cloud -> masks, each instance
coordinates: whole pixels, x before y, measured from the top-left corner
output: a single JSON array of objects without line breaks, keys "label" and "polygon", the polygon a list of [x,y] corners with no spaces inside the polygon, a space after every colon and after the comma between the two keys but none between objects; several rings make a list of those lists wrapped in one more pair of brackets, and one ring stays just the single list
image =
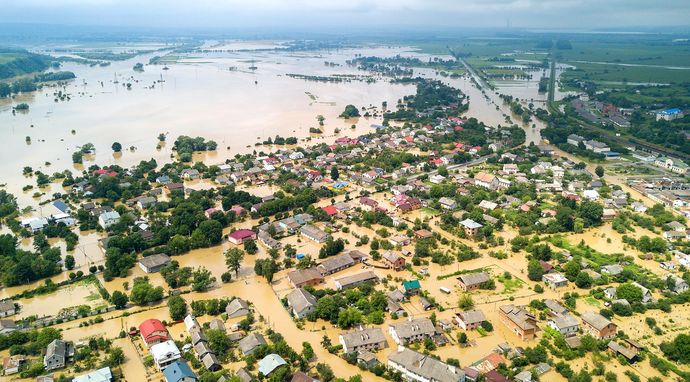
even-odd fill
[{"label": "cloud", "polygon": [[22,0],[18,1],[3,1],[3,10],[0,14],[0,22],[38,22],[53,23],[180,27],[255,27],[292,26],[344,28],[349,26],[374,27],[382,25],[404,27],[462,26],[479,27],[502,27],[509,18],[515,27],[540,28],[592,28],[658,25],[687,25],[690,18],[690,0],[665,0],[661,6],[658,1],[640,0]]}]

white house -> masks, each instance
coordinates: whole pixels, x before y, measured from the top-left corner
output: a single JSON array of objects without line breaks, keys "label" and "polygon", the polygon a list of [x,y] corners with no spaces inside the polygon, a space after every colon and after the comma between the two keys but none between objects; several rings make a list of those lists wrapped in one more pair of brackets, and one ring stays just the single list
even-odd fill
[{"label": "white house", "polygon": [[120,214],[116,211],[107,211],[99,215],[98,221],[100,226],[105,229],[119,222],[120,216]]}]

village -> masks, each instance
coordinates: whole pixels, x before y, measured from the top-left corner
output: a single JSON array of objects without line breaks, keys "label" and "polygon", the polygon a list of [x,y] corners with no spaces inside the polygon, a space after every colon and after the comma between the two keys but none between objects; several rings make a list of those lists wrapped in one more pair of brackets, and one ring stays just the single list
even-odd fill
[{"label": "village", "polygon": [[[435,83],[435,91],[448,93],[421,111],[411,100],[371,133],[350,138],[344,131],[329,144],[256,147],[260,151],[213,164],[180,160],[164,164],[144,162],[130,168],[91,166],[78,176],[59,180],[66,190],[38,210],[22,210],[4,193],[3,216],[7,229],[0,242],[9,259],[3,264],[0,334],[5,380],[82,381],[283,381],[537,381],[639,380],[686,379],[690,373],[682,364],[689,297],[690,261],[684,176],[687,166],[680,160],[638,152],[623,159],[604,143],[571,134],[567,144],[606,156],[605,161],[591,162],[547,143],[526,145],[522,127],[487,126],[475,119],[462,117],[464,97]],[[101,259],[75,251],[76,242],[95,238]],[[193,143],[197,154],[207,146],[203,138],[178,137],[178,151]],[[655,168],[656,177],[635,177],[623,171],[632,167]],[[416,98],[428,97],[421,85]]]}]

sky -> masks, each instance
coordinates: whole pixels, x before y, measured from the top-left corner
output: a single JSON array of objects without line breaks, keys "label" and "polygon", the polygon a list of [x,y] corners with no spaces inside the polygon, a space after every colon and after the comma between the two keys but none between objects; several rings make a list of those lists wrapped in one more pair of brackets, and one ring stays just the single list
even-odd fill
[{"label": "sky", "polygon": [[446,28],[503,28],[509,23],[514,28],[602,30],[611,28],[626,29],[666,26],[690,26],[690,0],[0,0],[0,23],[43,23],[59,25],[73,25],[171,28],[267,29],[344,31],[363,29],[423,29]]}]

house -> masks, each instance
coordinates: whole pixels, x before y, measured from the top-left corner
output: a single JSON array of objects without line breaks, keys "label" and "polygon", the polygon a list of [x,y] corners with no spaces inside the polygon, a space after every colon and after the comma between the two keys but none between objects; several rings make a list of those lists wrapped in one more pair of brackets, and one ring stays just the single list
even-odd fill
[{"label": "house", "polygon": [[590,141],[585,141],[583,142],[585,147],[585,149],[592,151],[596,153],[604,153],[610,151],[610,148],[605,143],[594,140],[588,140]]},{"label": "house", "polygon": [[463,228],[466,235],[470,237],[472,237],[476,236],[479,231],[483,226],[479,223],[478,223],[473,220],[470,219],[466,219],[462,221],[461,220],[460,224]]},{"label": "house", "polygon": [[168,340],[156,344],[150,347],[150,352],[153,358],[155,364],[159,370],[163,370],[169,365],[173,363],[177,360],[181,358],[181,353],[174,341]]},{"label": "house", "polygon": [[404,345],[415,342],[421,341],[427,338],[430,338],[434,336],[436,332],[435,326],[429,318],[417,318],[402,322],[389,325],[389,333],[396,343],[400,345]]},{"label": "house", "polygon": [[362,328],[350,332],[339,334],[339,343],[343,346],[343,350],[345,353],[358,352],[364,350],[372,351],[373,350],[379,350],[388,346],[383,332],[380,328]]},{"label": "house", "polygon": [[162,322],[156,319],[148,319],[141,323],[139,327],[139,331],[143,341],[145,342],[148,347],[169,340],[170,338],[169,334]]},{"label": "house", "polygon": [[344,254],[333,257],[327,259],[317,266],[317,268],[322,275],[324,276],[336,273],[340,271],[348,268],[354,266],[355,262],[353,258],[348,254]]},{"label": "house", "polygon": [[310,224],[306,224],[300,228],[300,234],[318,243],[323,243],[327,241],[331,236],[327,233],[320,229]]},{"label": "house", "polygon": [[193,315],[189,314],[188,314],[183,320],[185,327],[188,332],[196,331],[200,331],[201,327],[197,320]]},{"label": "house", "polygon": [[424,297],[420,297],[419,302],[422,309],[426,311],[434,309],[435,307],[429,300]]},{"label": "house", "polygon": [[647,288],[640,284],[636,282],[632,282],[631,284],[639,288],[642,292],[643,297],[642,299],[642,303],[646,304],[647,303],[652,302],[653,298],[651,291]]},{"label": "house", "polygon": [[567,308],[566,308],[557,301],[552,299],[546,299],[543,301],[549,311],[553,315],[560,315],[567,314],[568,312]]},{"label": "house", "polygon": [[411,240],[409,237],[402,235],[397,235],[389,238],[388,239],[389,243],[394,246],[396,247],[400,247],[411,244]]},{"label": "house", "polygon": [[72,361],[74,354],[74,347],[73,343],[57,339],[51,342],[47,347],[43,362],[44,368],[48,371],[64,368],[68,362]]},{"label": "house", "polygon": [[206,369],[212,372],[220,370],[222,367],[219,361],[213,352],[207,352],[201,359],[202,364],[203,364]]},{"label": "house", "polygon": [[8,357],[3,358],[3,367],[4,375],[6,376],[14,374],[19,373],[21,366],[26,362],[26,358],[22,355],[15,355]]},{"label": "house", "polygon": [[121,215],[116,211],[107,211],[102,213],[101,213],[98,218],[98,222],[100,226],[104,229],[106,229],[120,221],[119,220]]},{"label": "house", "polygon": [[324,282],[324,278],[322,274],[315,268],[308,268],[306,269],[296,270],[288,273],[287,276],[291,284],[296,288],[300,288],[306,285],[315,286]]},{"label": "house", "polygon": [[585,139],[584,137],[574,134],[570,134],[567,138],[567,143],[572,144],[570,145],[578,146],[580,142],[581,143],[584,143]]},{"label": "house", "polygon": [[5,301],[0,301],[0,317],[7,317],[16,314],[16,307],[14,302],[10,300],[3,300]]},{"label": "house", "polygon": [[543,275],[542,280],[546,285],[552,289],[556,289],[562,287],[567,286],[568,282],[567,278],[563,274],[556,272],[552,272]]},{"label": "house", "polygon": [[579,329],[579,323],[575,317],[569,314],[564,314],[562,315],[558,315],[551,318],[548,323],[549,327],[550,327],[558,331],[564,336],[568,337],[569,336],[576,335]]},{"label": "house", "polygon": [[379,279],[373,271],[367,271],[357,274],[343,277],[335,280],[335,286],[337,290],[340,290],[352,288],[364,283],[371,282],[378,282]]},{"label": "house", "polygon": [[268,376],[277,369],[282,366],[287,365],[287,362],[281,357],[277,354],[270,354],[261,359],[258,363],[258,368],[259,374],[267,377]]},{"label": "house", "polygon": [[257,237],[258,237],[259,242],[260,242],[264,245],[270,249],[280,249],[282,245],[279,241],[273,238],[268,232],[259,230],[260,231]]},{"label": "house", "polygon": [[[667,278],[671,278],[672,282],[671,291],[678,294],[682,293],[686,291],[690,288],[687,282],[683,279],[682,278],[671,274],[667,276]],[[668,281],[666,285],[669,285]]]},{"label": "house", "polygon": [[189,366],[186,361],[181,359],[174,362],[164,369],[163,372],[166,382],[196,382],[198,379],[197,375],[195,374]]},{"label": "house", "polygon": [[624,341],[624,346],[615,341],[610,341],[607,346],[609,350],[613,352],[614,354],[623,356],[630,363],[635,363],[638,359],[639,353],[641,349],[640,345],[633,341],[629,339]]},{"label": "house", "polygon": [[244,241],[249,240],[256,240],[257,236],[256,232],[246,229],[242,229],[232,232],[228,236],[228,240],[232,243],[236,245],[240,245],[244,243]]},{"label": "house", "polygon": [[8,319],[0,319],[0,334],[7,334],[18,330],[19,328],[16,323],[12,320]]},{"label": "house", "polygon": [[151,196],[145,196],[137,199],[137,205],[141,210],[146,209],[156,204],[157,200],[155,197]]},{"label": "house", "polygon": [[[235,372],[235,376],[237,376],[241,382],[252,382],[256,380],[245,368],[240,368]],[[219,378],[219,382],[221,382],[220,380]]]},{"label": "house", "polygon": [[517,174],[519,171],[517,164],[509,163],[503,165],[502,172],[507,175]]},{"label": "house", "polygon": [[498,206],[498,204],[487,200],[482,200],[477,206],[487,212],[489,212],[495,210]]},{"label": "house", "polygon": [[295,374],[294,373],[290,382],[319,382],[317,379],[313,378],[301,371],[297,371]]},{"label": "house", "polygon": [[383,263],[387,268],[392,269],[396,271],[399,271],[405,268],[405,264],[406,262],[405,258],[392,251],[387,251],[383,254],[382,259]]},{"label": "house", "polygon": [[612,264],[610,265],[606,265],[601,267],[600,271],[603,273],[613,276],[615,276],[619,274],[623,271],[623,267],[619,264]]},{"label": "house", "polygon": [[443,209],[452,210],[456,208],[457,207],[457,203],[453,199],[446,197],[441,197],[438,201]]},{"label": "house", "polygon": [[479,289],[482,285],[490,280],[488,273],[484,272],[478,272],[474,273],[469,273],[460,275],[457,279],[460,287],[465,291],[469,291]]},{"label": "house", "polygon": [[209,329],[218,330],[222,330],[220,331],[226,332],[227,329],[226,329],[224,321],[220,319],[212,319],[209,323]]},{"label": "house", "polygon": [[429,177],[429,181],[434,184],[439,184],[443,182],[446,178],[444,176],[437,174],[436,174]]},{"label": "house", "polygon": [[201,176],[198,170],[189,168],[191,169],[184,169],[180,172],[180,176],[185,179],[188,180],[192,180],[197,179]]},{"label": "house", "polygon": [[465,373],[461,368],[449,365],[435,358],[404,347],[399,347],[397,351],[391,353],[388,357],[388,367],[401,373],[406,381],[428,382],[465,382]]},{"label": "house", "polygon": [[497,188],[498,184],[497,178],[495,175],[484,172],[480,172],[474,175],[474,184],[477,186],[489,189],[493,189]]},{"label": "house", "polygon": [[456,313],[454,317],[455,323],[464,330],[473,330],[479,327],[486,319],[485,315],[482,311],[477,309],[472,309],[474,310],[470,310]]},{"label": "house", "polygon": [[258,347],[263,345],[267,345],[266,341],[262,335],[258,333],[250,333],[245,337],[241,340],[240,340],[238,344],[240,349],[245,356],[253,353]]},{"label": "house", "polygon": [[250,312],[250,309],[248,303],[242,299],[238,298],[235,298],[227,305],[225,311],[229,318],[234,318],[247,316]]},{"label": "house", "polygon": [[412,295],[417,294],[421,291],[421,285],[419,280],[415,279],[413,280],[409,280],[405,281],[402,283],[404,291],[403,297]]},{"label": "house", "polygon": [[500,306],[499,311],[499,316],[501,321],[505,325],[523,340],[529,340],[533,339],[537,331],[536,318],[528,312],[522,307],[517,306],[510,304]]},{"label": "house", "polygon": [[310,293],[302,288],[297,288],[290,292],[287,296],[287,302],[289,306],[294,317],[301,319],[307,316],[311,312],[315,309],[316,305],[316,298]]},{"label": "house", "polygon": [[433,233],[428,230],[425,229],[422,229],[415,231],[414,234],[417,239],[426,239],[431,238],[433,237]]},{"label": "house", "polygon": [[147,273],[155,273],[160,271],[164,267],[170,263],[171,261],[170,257],[164,254],[155,254],[143,258],[139,261],[139,265],[142,270]]},{"label": "house", "polygon": [[113,382],[113,375],[111,371],[110,367],[105,367],[100,369],[99,369],[89,373],[74,377],[71,382]]},{"label": "house", "polygon": [[616,337],[617,325],[613,323],[600,314],[590,311],[582,313],[581,317],[583,324],[583,331],[590,334],[597,339],[608,339]]},{"label": "house", "polygon": [[657,121],[662,120],[670,121],[676,119],[683,118],[684,115],[681,109],[677,108],[672,108],[668,109],[662,110],[655,112],[655,117]]}]

